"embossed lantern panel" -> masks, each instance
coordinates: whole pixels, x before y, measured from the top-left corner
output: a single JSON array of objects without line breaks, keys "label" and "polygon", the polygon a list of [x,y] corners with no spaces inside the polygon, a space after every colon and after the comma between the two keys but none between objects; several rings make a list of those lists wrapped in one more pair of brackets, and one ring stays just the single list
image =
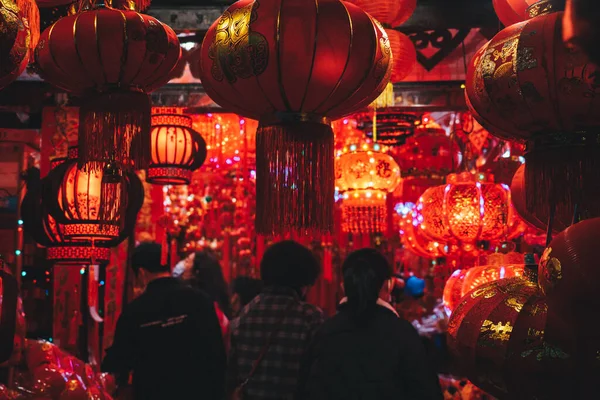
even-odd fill
[{"label": "embossed lantern panel", "polygon": [[21,16],[19,8],[10,0],[4,0],[0,2],[0,25],[1,29],[0,42],[0,73],[0,90],[18,78],[21,73],[25,70],[29,57],[28,53],[31,36],[29,27],[25,25],[24,19]]},{"label": "embossed lantern panel", "polygon": [[343,214],[343,230],[347,232],[361,233],[372,232],[383,232],[387,215],[386,206],[387,193],[392,192],[400,182],[400,170],[394,159],[382,151],[386,150],[379,144],[364,144],[360,145],[351,145],[337,152],[335,173],[336,177],[336,190],[343,194],[342,210]]},{"label": "embossed lantern panel", "polygon": [[146,180],[151,183],[162,185],[187,184],[191,182],[192,173],[204,163],[207,154],[206,143],[200,134],[192,129],[192,118],[183,114],[181,109],[153,108],[151,139],[151,162],[148,168]]},{"label": "embossed lantern panel", "polygon": [[481,173],[473,174],[464,171],[464,173],[448,175],[446,185],[434,187],[426,190],[419,200],[416,208],[419,225],[419,229],[428,237],[446,242],[462,244],[465,250],[472,250],[476,242],[482,240],[498,240],[505,237],[509,232],[508,224],[515,218],[510,199],[510,191],[508,186],[494,183],[493,176]]},{"label": "embossed lantern panel", "polygon": [[569,356],[560,349],[545,342],[544,333],[548,311],[548,306],[537,285],[534,269],[529,278],[522,277],[498,280],[479,287],[464,296],[450,317],[448,328],[448,344],[452,354],[462,363],[468,378],[479,387],[496,397],[515,399],[550,399],[556,382],[562,377]]}]

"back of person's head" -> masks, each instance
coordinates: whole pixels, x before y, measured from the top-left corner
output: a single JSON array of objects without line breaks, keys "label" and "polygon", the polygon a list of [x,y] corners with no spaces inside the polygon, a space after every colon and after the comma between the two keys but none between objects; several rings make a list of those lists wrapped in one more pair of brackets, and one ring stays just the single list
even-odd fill
[{"label": "back of person's head", "polygon": [[234,279],[231,284],[231,294],[238,296],[242,307],[246,305],[256,297],[262,290],[263,284],[261,280],[245,276],[241,276]]},{"label": "back of person's head", "polygon": [[203,291],[215,302],[217,302],[222,311],[226,316],[230,317],[230,313],[229,294],[228,289],[220,263],[214,255],[206,251],[195,252],[192,268],[190,283],[194,286]]},{"label": "back of person's head", "polygon": [[161,249],[161,245],[154,242],[143,242],[135,248],[132,254],[131,264],[133,269],[136,274],[142,269],[152,274],[170,272],[170,266],[161,264],[162,258]]},{"label": "back of person's head", "polygon": [[261,279],[266,286],[288,287],[299,291],[303,288],[314,285],[320,273],[320,266],[319,262],[312,252],[307,248],[296,242],[288,240],[276,243],[269,247],[264,254],[261,263]]},{"label": "back of person's head", "polygon": [[386,258],[375,249],[366,248],[354,252],[349,255],[344,262],[342,267],[344,287],[345,293],[348,300],[348,305],[354,313],[356,317],[361,318],[368,316],[375,306],[384,283],[392,277],[392,270],[390,265]]}]

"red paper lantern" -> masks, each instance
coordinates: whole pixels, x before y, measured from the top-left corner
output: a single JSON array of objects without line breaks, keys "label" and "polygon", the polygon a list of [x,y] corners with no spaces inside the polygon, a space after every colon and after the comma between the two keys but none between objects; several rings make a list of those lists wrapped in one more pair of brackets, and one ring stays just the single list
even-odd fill
[{"label": "red paper lantern", "polygon": [[146,180],[150,183],[164,185],[190,184],[192,173],[204,163],[207,154],[206,143],[200,134],[192,129],[192,118],[182,114],[181,110],[165,108],[154,108],[152,119],[151,144],[151,162],[148,168]]},{"label": "red paper lantern", "polygon": [[417,61],[417,53],[414,44],[408,36],[400,32],[390,29],[385,29],[389,39],[393,59],[392,62],[392,73],[390,81],[394,83],[400,82],[410,75]]},{"label": "red paper lantern", "polygon": [[413,219],[414,212],[410,211],[404,218],[402,218],[399,225],[400,229],[400,235],[403,246],[405,248],[419,256],[433,259],[447,255],[449,251],[449,247],[446,247],[445,243],[430,239],[423,236],[418,228],[418,222]]},{"label": "red paper lantern", "polygon": [[374,19],[354,5],[335,0],[321,0],[308,4],[302,0],[291,0],[286,2],[241,0],[230,6],[208,31],[202,44],[201,63],[201,80],[208,95],[227,110],[261,121],[257,132],[257,231],[264,234],[277,233],[291,227],[301,230],[329,231],[333,228],[334,168],[333,132],[326,118],[336,119],[369,105],[384,90],[391,74],[391,53],[386,32]]},{"label": "red paper lantern", "polygon": [[18,78],[21,73],[25,70],[29,59],[28,54],[28,49],[30,41],[30,32],[29,28],[25,23],[16,4],[9,0],[5,0],[0,5],[0,24],[3,28],[0,38],[0,90]]},{"label": "red paper lantern", "polygon": [[526,20],[535,17],[552,9],[552,4],[550,0],[493,0],[494,9],[499,19],[506,27]]},{"label": "red paper lantern", "polygon": [[537,184],[527,186],[527,210],[543,221],[556,206],[555,218],[564,221],[571,220],[576,207],[587,217],[600,216],[600,202],[596,201],[600,193],[600,139],[596,127],[600,125],[600,104],[589,94],[595,91],[598,68],[589,62],[583,53],[565,46],[561,38],[562,12],[540,16],[505,29],[499,33],[476,54],[469,69],[466,84],[468,102],[475,118],[492,133],[506,139],[527,141],[526,179]]},{"label": "red paper lantern", "polygon": [[548,310],[548,306],[536,283],[535,270],[525,277],[498,280],[479,287],[465,295],[450,317],[448,328],[448,344],[451,351],[463,364],[466,375],[473,383],[495,397],[512,399],[553,398],[547,396],[552,394],[556,378],[562,378],[565,372],[564,367],[569,356],[560,349],[545,343],[544,333]]},{"label": "red paper lantern", "polygon": [[431,238],[450,243],[461,244],[464,250],[470,251],[474,249],[476,241],[487,240],[491,241],[505,239],[510,231],[509,225],[515,218],[510,199],[510,189],[505,185],[495,184],[492,176],[481,173],[473,174],[465,172],[460,174],[450,174],[447,178],[447,184],[427,189],[420,199],[416,209],[419,228],[425,235]]},{"label": "red paper lantern", "polygon": [[391,107],[381,108],[376,110],[362,113],[358,115],[358,128],[364,130],[367,137],[380,144],[391,146],[396,146],[403,145],[407,139],[415,133],[415,127],[418,117],[414,114],[403,112]]},{"label": "red paper lantern", "polygon": [[359,7],[385,26],[393,28],[397,27],[406,22],[416,9],[417,0],[350,0],[349,3],[352,3]]},{"label": "red paper lantern", "polygon": [[[85,95],[80,111],[79,138],[79,166],[98,171],[107,160],[113,161],[119,168],[127,170],[145,168],[150,158],[150,100],[147,93],[166,83],[181,54],[181,49],[176,35],[172,29],[152,17],[129,10],[98,6],[60,19],[42,33],[36,52],[36,62],[44,79],[56,86],[74,94]],[[131,146],[135,136],[138,145]]]}]

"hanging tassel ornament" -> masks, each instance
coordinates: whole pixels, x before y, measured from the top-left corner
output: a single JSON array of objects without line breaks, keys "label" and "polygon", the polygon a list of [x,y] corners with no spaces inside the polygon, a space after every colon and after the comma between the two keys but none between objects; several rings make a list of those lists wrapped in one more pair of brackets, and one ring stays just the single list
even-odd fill
[{"label": "hanging tassel ornament", "polygon": [[40,34],[40,18],[38,6],[34,0],[16,0],[16,4],[20,11],[20,13],[23,17],[25,21],[26,28],[29,28],[30,33],[29,44],[29,55],[31,61],[34,57],[34,52],[39,40]]}]

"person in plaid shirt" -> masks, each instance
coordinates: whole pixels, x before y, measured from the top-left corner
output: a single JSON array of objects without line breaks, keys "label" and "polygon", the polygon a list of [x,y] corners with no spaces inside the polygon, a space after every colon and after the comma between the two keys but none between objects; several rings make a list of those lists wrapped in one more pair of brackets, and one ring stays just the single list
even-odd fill
[{"label": "person in plaid shirt", "polygon": [[[231,322],[231,342],[227,381],[229,392],[233,392],[242,382],[247,381],[243,388],[243,398],[253,400],[271,399],[283,400],[292,399],[296,393],[301,360],[315,332],[325,320],[320,309],[303,301],[307,291],[315,282],[320,272],[320,264],[309,249],[293,241],[284,241],[273,245],[265,252],[261,264],[261,277],[265,286],[261,293],[245,307],[237,318]],[[260,358],[260,361],[252,374],[253,366]]]}]

